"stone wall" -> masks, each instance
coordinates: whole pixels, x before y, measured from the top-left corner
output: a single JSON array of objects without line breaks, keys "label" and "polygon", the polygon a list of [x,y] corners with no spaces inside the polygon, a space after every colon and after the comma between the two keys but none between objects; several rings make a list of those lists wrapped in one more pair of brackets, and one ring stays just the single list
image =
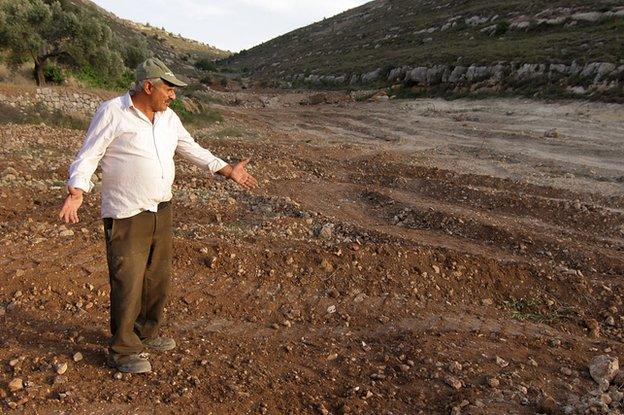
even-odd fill
[{"label": "stone wall", "polygon": [[0,89],[0,102],[11,106],[15,108],[26,109],[40,108],[51,112],[60,111],[64,113],[89,117],[93,114],[99,105],[105,100],[112,98],[116,94],[107,91],[95,92],[87,92],[76,89],[63,87],[40,87],[36,88],[11,86],[13,87],[4,87]]}]

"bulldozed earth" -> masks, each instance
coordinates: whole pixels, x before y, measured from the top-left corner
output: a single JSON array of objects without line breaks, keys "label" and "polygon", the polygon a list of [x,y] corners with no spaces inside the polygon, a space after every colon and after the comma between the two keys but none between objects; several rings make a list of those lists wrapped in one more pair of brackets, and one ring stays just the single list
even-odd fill
[{"label": "bulldozed earth", "polygon": [[[300,96],[274,94],[264,97],[261,105],[214,105],[226,121],[193,132],[199,143],[231,162],[246,157],[261,187],[250,192],[179,159],[174,194],[174,274],[164,334],[176,338],[178,349],[149,356],[155,371],[145,375],[120,374],[107,367],[108,309],[108,278],[97,187],[86,199],[79,224],[71,226],[57,222],[68,166],[81,145],[84,132],[41,125],[3,125],[1,130],[0,185],[0,412],[38,414],[448,414],[621,413],[623,376],[618,374],[614,359],[623,356],[624,194],[624,111],[621,105],[574,101],[548,102],[518,99],[389,101],[299,105]],[[610,363],[606,374],[595,368],[601,361]]]}]

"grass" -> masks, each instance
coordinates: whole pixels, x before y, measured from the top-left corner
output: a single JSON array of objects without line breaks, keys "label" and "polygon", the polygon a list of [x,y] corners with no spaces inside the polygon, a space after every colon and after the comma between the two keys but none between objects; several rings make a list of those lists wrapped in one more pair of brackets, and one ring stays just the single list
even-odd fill
[{"label": "grass", "polygon": [[523,297],[519,298],[510,297],[510,299],[503,301],[504,306],[511,312],[513,318],[520,321],[530,321],[538,323],[554,323],[573,316],[575,312],[570,308],[561,308],[553,309],[546,305],[540,299],[528,297],[528,298]]},{"label": "grass", "polygon": [[224,119],[220,112],[211,109],[203,110],[197,114],[187,111],[180,100],[176,99],[170,104],[170,108],[175,111],[182,121],[186,124],[199,128],[213,124],[216,122],[222,122]]},{"label": "grass", "polygon": [[51,111],[46,109],[41,105],[28,109],[18,109],[4,103],[0,103],[0,124],[12,123],[21,124],[39,124],[43,123],[49,126],[81,130],[87,130],[89,123],[89,119],[68,115],[60,111]]},{"label": "grass", "polygon": [[226,127],[222,129],[215,133],[215,136],[219,138],[227,138],[225,137],[233,138],[231,137],[238,138],[243,137],[246,133],[246,131],[236,127]]}]

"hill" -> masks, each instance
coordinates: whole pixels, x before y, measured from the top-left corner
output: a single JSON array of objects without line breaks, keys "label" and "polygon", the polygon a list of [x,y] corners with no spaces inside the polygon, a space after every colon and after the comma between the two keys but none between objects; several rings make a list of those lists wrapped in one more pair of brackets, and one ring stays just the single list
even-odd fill
[{"label": "hill", "polygon": [[145,43],[150,52],[164,60],[173,70],[190,77],[200,76],[193,64],[197,61],[204,58],[211,59],[221,59],[232,55],[229,51],[221,50],[213,46],[172,33],[163,28],[159,28],[121,18],[88,0],[70,0],[73,4],[98,14],[105,19],[111,30],[126,44],[139,43]]},{"label": "hill", "polygon": [[484,87],[501,91],[507,88],[522,89],[525,82],[534,86],[554,85],[572,93],[590,93],[592,85],[599,84],[603,93],[622,94],[621,85],[624,74],[624,51],[621,47],[624,37],[624,8],[621,1],[611,0],[536,1],[516,0],[501,2],[489,0],[450,0],[444,3],[430,0],[376,0],[335,16],[291,32],[224,60],[223,65],[261,77],[319,86],[337,86],[402,83],[408,86],[435,87],[442,85],[447,89],[470,87],[477,90]]},{"label": "hill", "polygon": [[[70,0],[35,2],[28,0],[0,0],[0,63],[12,69],[0,71],[0,80],[15,81],[22,77],[30,83],[32,65],[34,65],[38,84],[50,83],[65,84],[73,79],[86,86],[111,89],[124,88],[131,82],[136,65],[149,56],[156,56],[162,59],[175,71],[192,83],[207,76],[204,69],[213,66],[213,60],[229,56],[230,52],[171,33],[164,29],[119,18],[88,0]],[[28,63],[18,75],[18,70],[24,63]],[[23,26],[30,28],[27,32],[23,32]]]}]

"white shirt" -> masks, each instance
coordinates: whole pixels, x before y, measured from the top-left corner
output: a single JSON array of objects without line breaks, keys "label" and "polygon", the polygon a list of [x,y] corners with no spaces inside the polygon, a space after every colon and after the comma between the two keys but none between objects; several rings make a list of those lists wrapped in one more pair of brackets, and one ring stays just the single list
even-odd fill
[{"label": "white shirt", "polygon": [[158,203],[168,201],[173,197],[171,190],[175,175],[174,152],[199,166],[208,169],[213,173],[225,167],[228,163],[216,157],[208,150],[197,144],[184,127],[174,111],[168,108],[162,112],[156,112],[153,124],[141,111],[134,107],[129,93],[124,95],[102,103],[96,112],[91,122],[82,147],[75,160],[70,167],[68,185],[89,192],[94,186],[90,179],[101,159],[102,173],[102,197],[101,214],[103,218],[127,218],[146,210],[156,212]]}]

